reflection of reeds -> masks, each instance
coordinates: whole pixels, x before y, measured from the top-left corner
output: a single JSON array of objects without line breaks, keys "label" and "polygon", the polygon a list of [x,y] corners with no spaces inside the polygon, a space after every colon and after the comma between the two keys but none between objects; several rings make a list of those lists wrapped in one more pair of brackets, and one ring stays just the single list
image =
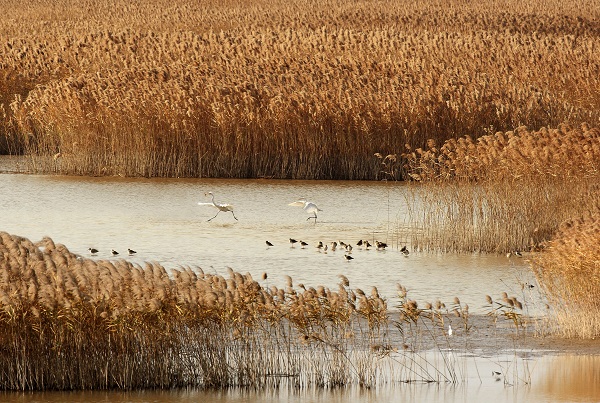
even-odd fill
[{"label": "reflection of reeds", "polygon": [[572,356],[565,355],[553,358],[553,360],[544,365],[545,371],[545,376],[538,382],[533,383],[532,388],[541,390],[547,396],[552,396],[552,400],[557,402],[566,401],[597,401],[600,394],[600,358],[596,355],[587,356],[583,355],[574,355]]},{"label": "reflection of reeds", "polygon": [[533,261],[533,268],[538,281],[548,296],[556,324],[555,333],[568,337],[597,338],[600,333],[600,207],[596,199],[595,205],[588,206],[590,212],[579,219],[569,221],[562,225],[556,235],[547,245],[544,251],[535,255]]},{"label": "reflection of reeds", "polygon": [[[380,170],[370,158],[377,149],[397,153],[408,143],[424,148],[430,138],[439,144],[467,133],[477,137],[496,128],[504,130],[522,123],[536,127],[564,122],[599,121],[598,95],[599,77],[589,72],[598,70],[597,29],[592,19],[571,16],[557,0],[544,5],[544,13],[524,13],[520,0],[506,0],[501,11],[489,14],[495,3],[488,0],[476,3],[424,3],[399,0],[357,6],[350,11],[347,2],[339,0],[305,6],[304,1],[245,1],[243,5],[209,0],[201,10],[193,0],[143,2],[133,10],[129,2],[121,0],[84,9],[78,1],[56,0],[53,11],[61,20],[48,19],[45,6],[15,7],[0,16],[2,73],[0,77],[0,132],[31,155],[34,169],[76,174],[109,174],[160,176],[209,176],[374,179]],[[597,10],[587,4],[580,14],[594,16]]]}]

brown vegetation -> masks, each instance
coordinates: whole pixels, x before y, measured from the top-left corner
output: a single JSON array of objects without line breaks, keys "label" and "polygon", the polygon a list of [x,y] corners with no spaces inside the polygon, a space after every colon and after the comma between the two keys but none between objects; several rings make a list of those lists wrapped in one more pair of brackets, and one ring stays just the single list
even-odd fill
[{"label": "brown vegetation", "polygon": [[11,0],[4,0],[0,20],[0,125],[0,133],[12,151],[30,154],[32,171],[74,174],[146,176],[188,176],[374,179],[378,171],[371,157],[375,151],[397,152],[407,143],[424,148],[428,139],[442,142],[468,134],[475,137],[524,125],[531,127],[598,121],[600,77],[598,8],[593,0],[579,2],[520,0],[469,2],[458,1],[416,2],[279,1],[209,2],[149,0],[141,3],[89,1],[34,2],[25,7]]},{"label": "brown vegetation", "polygon": [[557,129],[541,129],[533,132],[521,127],[516,131],[483,136],[474,140],[469,137],[449,140],[439,147],[431,140],[426,148],[410,149],[399,158],[395,166],[386,166],[386,170],[402,169],[407,176],[418,182],[420,186],[411,186],[408,198],[411,242],[414,248],[450,251],[465,251],[506,252],[537,249],[542,242],[549,240],[562,222],[582,215],[600,196],[600,130],[583,125],[579,128],[562,125]]},{"label": "brown vegetation", "polygon": [[337,291],[321,287],[294,287],[290,277],[285,288],[263,285],[250,276],[231,271],[229,278],[184,268],[168,272],[157,263],[141,267],[122,260],[112,261],[86,259],[69,252],[66,247],[46,238],[36,245],[24,238],[0,232],[0,381],[0,388],[13,390],[139,388],[196,386],[203,387],[251,386],[260,387],[280,379],[290,379],[298,388],[309,385],[334,386],[355,382],[367,386],[375,383],[378,369],[376,359],[383,353],[371,354],[372,345],[387,345],[387,301],[373,291],[370,295],[349,288],[349,281],[343,276]]},{"label": "brown vegetation", "polygon": [[571,220],[560,227],[559,231],[548,244],[544,253],[536,254],[533,260],[533,267],[538,281],[547,294],[552,310],[556,333],[564,337],[597,338],[600,334],[600,206],[597,202],[590,208],[590,212],[579,219]]}]

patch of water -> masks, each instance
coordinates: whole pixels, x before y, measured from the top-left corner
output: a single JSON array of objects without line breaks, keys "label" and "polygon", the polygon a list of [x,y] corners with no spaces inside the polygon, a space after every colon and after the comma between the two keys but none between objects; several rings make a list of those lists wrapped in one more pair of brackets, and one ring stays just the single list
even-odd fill
[{"label": "patch of water", "polygon": [[[411,252],[407,257],[398,250],[411,242],[400,229],[407,222],[406,187],[397,183],[333,181],[99,178],[0,174],[0,230],[36,241],[46,236],[67,246],[72,252],[87,256],[90,246],[100,250],[95,259],[126,258],[136,263],[157,262],[168,268],[187,266],[225,275],[228,267],[243,273],[249,272],[258,280],[263,272],[269,273],[265,283],[285,286],[285,275],[291,276],[296,284],[337,287],[340,274],[348,276],[352,288],[359,287],[368,292],[373,285],[394,305],[398,282],[409,289],[409,297],[421,302],[439,299],[448,304],[457,296],[475,312],[484,310],[486,293],[497,299],[503,291],[529,302],[528,308],[533,312],[539,309],[537,289],[522,288],[523,283],[535,283],[524,259],[482,254],[438,254]],[[204,194],[212,190],[217,202],[233,203],[238,221],[229,213],[222,212],[208,223],[217,210],[197,203],[211,201]],[[315,224],[301,208],[287,205],[301,197],[312,199],[322,209]],[[390,246],[386,250],[366,249],[355,244],[362,239],[387,242]],[[352,261],[346,261],[344,249],[330,250],[333,241],[353,244]],[[309,246],[290,245],[289,238],[306,241]],[[319,240],[330,247],[326,252],[315,247]],[[127,256],[127,248],[136,249],[137,255]],[[114,258],[110,252],[112,248],[121,253]],[[267,248],[267,240],[275,245]]]}]

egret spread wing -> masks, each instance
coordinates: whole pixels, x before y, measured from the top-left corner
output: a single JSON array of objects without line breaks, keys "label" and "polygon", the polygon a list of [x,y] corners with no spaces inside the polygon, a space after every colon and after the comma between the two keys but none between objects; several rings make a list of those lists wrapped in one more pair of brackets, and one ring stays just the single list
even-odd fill
[{"label": "egret spread wing", "polygon": [[233,210],[233,205],[225,203],[218,203],[217,206],[219,209],[224,210],[230,211]]},{"label": "egret spread wing", "polygon": [[299,200],[288,204],[289,206],[293,206],[302,207],[305,205],[305,201],[303,200]]},{"label": "egret spread wing", "polygon": [[202,202],[198,202],[198,205],[205,206],[210,206],[214,207],[213,203]]}]

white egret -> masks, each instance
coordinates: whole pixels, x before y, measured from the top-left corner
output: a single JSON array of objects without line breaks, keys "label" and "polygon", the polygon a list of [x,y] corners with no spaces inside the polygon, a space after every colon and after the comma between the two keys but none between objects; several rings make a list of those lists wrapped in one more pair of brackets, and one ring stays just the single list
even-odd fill
[{"label": "white egret", "polygon": [[230,204],[222,203],[224,204],[218,203],[216,203],[214,199],[214,194],[211,192],[209,192],[204,196],[211,195],[212,199],[212,202],[208,203],[203,202],[199,202],[198,205],[211,206],[212,206],[218,209],[218,210],[217,214],[208,220],[206,221],[210,221],[216,217],[221,211],[226,212],[231,212],[233,216],[236,220],[238,220],[233,211],[233,206]]},{"label": "white egret", "polygon": [[319,209],[315,203],[304,199],[301,199],[294,202],[287,204],[290,206],[295,206],[302,207],[305,212],[309,214],[313,214],[315,216],[308,217],[307,220],[313,219],[314,218],[316,223],[317,217],[317,212],[322,211],[324,210]]}]

